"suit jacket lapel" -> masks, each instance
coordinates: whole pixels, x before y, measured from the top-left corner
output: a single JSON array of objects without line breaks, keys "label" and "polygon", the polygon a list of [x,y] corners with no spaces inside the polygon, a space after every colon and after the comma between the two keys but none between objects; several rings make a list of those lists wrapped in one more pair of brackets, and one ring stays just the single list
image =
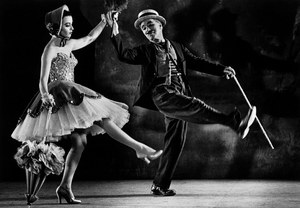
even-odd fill
[{"label": "suit jacket lapel", "polygon": [[177,59],[180,61],[178,62],[182,62],[184,60],[183,55],[180,44],[173,41],[169,41],[172,43],[173,47],[175,50],[177,57]]},{"label": "suit jacket lapel", "polygon": [[171,43],[176,53],[177,57],[177,64],[180,69],[182,69],[182,63],[184,59],[180,44],[177,43],[173,41],[169,40]]}]

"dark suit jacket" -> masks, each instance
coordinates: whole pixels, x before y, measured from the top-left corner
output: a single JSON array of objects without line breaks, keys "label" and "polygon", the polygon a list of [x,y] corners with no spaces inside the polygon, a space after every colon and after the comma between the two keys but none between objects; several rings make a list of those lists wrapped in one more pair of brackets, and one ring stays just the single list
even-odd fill
[{"label": "dark suit jacket", "polygon": [[[138,88],[135,94],[134,105],[154,110],[158,110],[157,109],[152,100],[151,94],[151,90],[154,86],[154,81],[157,77],[158,73],[158,64],[156,58],[156,51],[155,47],[153,43],[144,44],[133,48],[124,48],[120,34],[112,37],[112,42],[117,52],[118,57],[120,61],[130,64],[137,65],[141,65],[141,75],[138,84]],[[197,71],[214,75],[219,76],[225,75],[223,71],[225,67],[224,65],[212,63],[202,58],[198,57],[194,55],[185,47],[181,44],[177,43],[173,41],[170,41],[174,48],[176,52],[177,58],[177,64],[179,69],[183,75],[182,76],[191,96],[191,91],[186,78],[186,69],[192,69]]]}]

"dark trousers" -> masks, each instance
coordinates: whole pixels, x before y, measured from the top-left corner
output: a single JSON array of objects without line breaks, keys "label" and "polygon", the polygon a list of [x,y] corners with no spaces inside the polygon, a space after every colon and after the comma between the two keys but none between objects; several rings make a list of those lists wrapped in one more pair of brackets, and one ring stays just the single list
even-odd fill
[{"label": "dark trousers", "polygon": [[165,117],[166,132],[164,139],[164,151],[160,159],[159,166],[153,183],[162,188],[169,188],[175,170],[185,142],[187,129],[187,122],[190,122],[202,124],[204,123],[209,124],[217,123],[227,125],[229,125],[230,117],[209,106],[199,99],[196,98],[189,95],[185,85],[180,76],[173,76],[170,85],[160,83],[152,90],[152,98],[157,108]]}]

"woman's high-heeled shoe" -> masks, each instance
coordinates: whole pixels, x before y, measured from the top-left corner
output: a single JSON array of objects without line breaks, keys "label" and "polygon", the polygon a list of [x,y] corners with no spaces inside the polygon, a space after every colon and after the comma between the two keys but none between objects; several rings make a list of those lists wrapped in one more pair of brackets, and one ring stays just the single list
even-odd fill
[{"label": "woman's high-heeled shoe", "polygon": [[62,204],[62,198],[64,198],[67,202],[69,204],[80,204],[81,202],[81,200],[79,200],[75,199],[74,195],[72,194],[71,190],[64,188],[60,186],[56,189],[56,194],[58,199],[58,203]]},{"label": "woman's high-heeled shoe", "polygon": [[164,152],[161,150],[157,151],[154,151],[156,152],[148,154],[137,152],[136,151],[137,158],[144,160],[148,165],[150,162],[150,160],[154,160],[161,156],[161,154]]}]

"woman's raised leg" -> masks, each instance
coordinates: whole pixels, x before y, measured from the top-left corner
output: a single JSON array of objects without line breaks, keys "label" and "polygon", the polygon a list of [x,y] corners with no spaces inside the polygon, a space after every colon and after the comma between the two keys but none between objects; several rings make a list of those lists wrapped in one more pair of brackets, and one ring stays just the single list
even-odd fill
[{"label": "woman's raised leg", "polygon": [[151,159],[152,160],[156,159],[162,154],[162,150],[157,151],[150,147],[142,143],[135,140],[126,133],[113,122],[109,119],[103,119],[103,120],[100,124],[102,128],[106,131],[106,133],[114,139],[123,144],[135,150],[138,158],[143,160],[147,163],[149,164]]}]

